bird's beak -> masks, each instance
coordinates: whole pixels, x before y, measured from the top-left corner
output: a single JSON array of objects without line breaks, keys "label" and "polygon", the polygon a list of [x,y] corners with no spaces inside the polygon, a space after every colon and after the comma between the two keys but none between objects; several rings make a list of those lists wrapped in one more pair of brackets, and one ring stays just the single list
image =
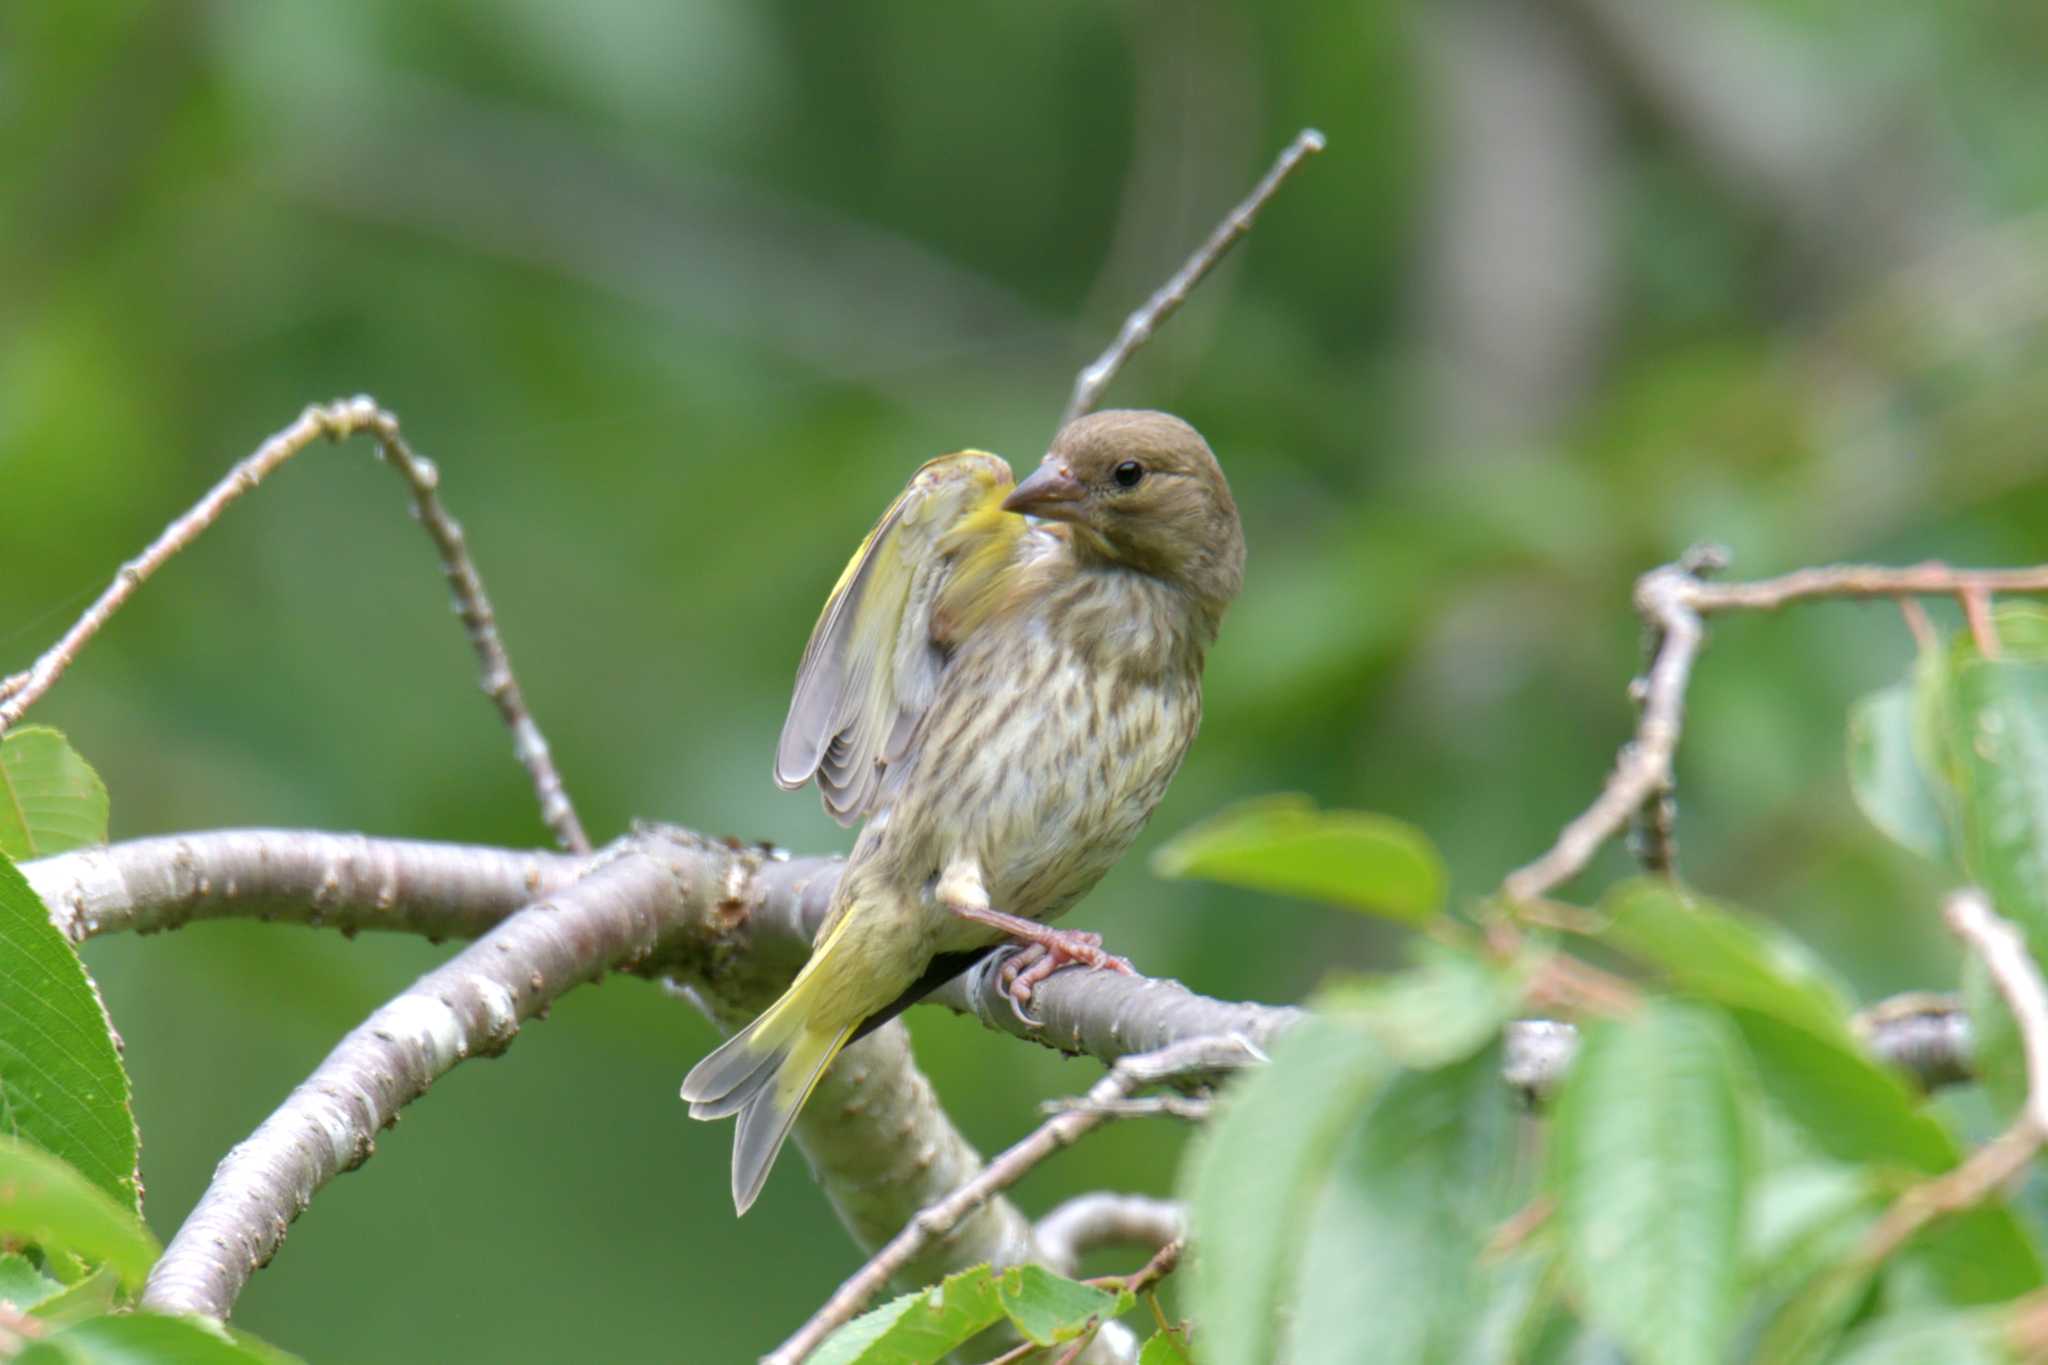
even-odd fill
[{"label": "bird's beak", "polygon": [[1048,459],[1006,497],[1002,505],[1005,510],[1053,520],[1074,520],[1086,492],[1066,462]]}]

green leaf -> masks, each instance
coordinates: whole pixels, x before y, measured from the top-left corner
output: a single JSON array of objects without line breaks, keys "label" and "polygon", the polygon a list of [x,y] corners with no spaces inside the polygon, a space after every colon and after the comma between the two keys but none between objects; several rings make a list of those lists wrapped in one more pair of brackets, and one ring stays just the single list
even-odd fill
[{"label": "green leaf", "polygon": [[68,1251],[113,1268],[129,1289],[139,1288],[160,1248],[132,1210],[120,1204],[63,1161],[18,1139],[0,1136],[0,1241],[30,1242],[47,1250]]},{"label": "green leaf", "polygon": [[1929,1361],[1943,1365],[2003,1365],[2012,1358],[2004,1343],[2003,1323],[1996,1314],[1973,1312],[1901,1320],[1880,1319],[1860,1331],[1834,1359],[1837,1365],[1926,1365]]},{"label": "green leaf", "polygon": [[1318,811],[1306,797],[1278,796],[1242,803],[1175,837],[1153,854],[1153,870],[1165,877],[1194,877],[1265,892],[1284,894],[1415,922],[1425,921],[1443,908],[1447,877],[1440,857],[1427,837],[1412,827],[1387,817],[1352,811]]},{"label": "green leaf", "polygon": [[1177,1333],[1163,1330],[1157,1333],[1145,1342],[1138,1359],[1138,1365],[1192,1365],[1192,1358],[1185,1343]]},{"label": "green leaf", "polygon": [[296,1358],[243,1334],[191,1319],[140,1313],[130,1315],[99,1317],[75,1324],[42,1339],[17,1357],[17,1365],[290,1365]]},{"label": "green leaf", "polygon": [[1819,1151],[1840,1161],[1934,1173],[1951,1167],[1959,1157],[1956,1143],[1939,1122],[1926,1112],[1904,1079],[1831,1030],[1819,1034],[1760,1009],[1737,1008],[1727,1011],[1748,1048],[1757,1076],[1773,1106],[1802,1130]]},{"label": "green leaf", "polygon": [[1823,1037],[1854,1045],[1849,1030],[1851,1008],[1844,993],[1807,949],[1775,926],[1683,892],[1660,880],[1643,879],[1623,884],[1603,899],[1600,909],[1608,922],[1599,939],[1662,971],[1679,991],[1715,1003],[1742,1006],[1768,1013]]},{"label": "green leaf", "polygon": [[110,1268],[101,1267],[36,1305],[31,1311],[32,1315],[56,1328],[107,1314],[112,1310],[119,1296],[120,1279]]},{"label": "green leaf", "polygon": [[997,1291],[1003,1310],[1020,1334],[1043,1347],[1073,1340],[1087,1330],[1128,1310],[1136,1300],[1128,1291],[1112,1292],[1060,1276],[1035,1264],[1009,1268],[997,1282]]},{"label": "green leaf", "polygon": [[1518,1009],[1523,984],[1518,974],[1499,968],[1474,954],[1420,939],[1410,949],[1418,964],[1410,970],[1381,977],[1340,980],[1319,994],[1315,1003],[1326,1012],[1361,1022],[1400,1064],[1427,1070],[1463,1059],[1498,1037],[1506,1020]]},{"label": "green leaf", "polygon": [[1190,1152],[1182,1183],[1190,1202],[1194,1259],[1190,1298],[1203,1359],[1221,1364],[1270,1359],[1301,1248],[1303,1225],[1344,1136],[1353,1128],[1366,1101],[1385,1082],[1392,1068],[1381,1046],[1357,1024],[1314,1014],[1279,1040],[1270,1064],[1240,1076],[1225,1093],[1220,1114]]},{"label": "green leaf", "polygon": [[1948,823],[1942,796],[1920,761],[1916,736],[1920,716],[1913,683],[1903,682],[1868,695],[1851,706],[1848,724],[1848,759],[1851,791],[1860,809],[1879,830],[1903,846],[1934,860],[1946,860],[1950,855]]},{"label": "green leaf", "polygon": [[1964,959],[1961,975],[1962,999],[1971,1024],[1970,1059],[1975,1078],[2002,1112],[2014,1112],[2023,1104],[2026,1088],[2024,1048],[2015,1019],[1979,955],[1971,954]]},{"label": "green leaf", "polygon": [[1781,1167],[1755,1182],[1745,1232],[1745,1279],[1764,1287],[1796,1285],[1848,1253],[1860,1226],[1870,1218],[1877,1198],[1871,1181],[1854,1166],[1825,1162],[1804,1162]]},{"label": "green leaf", "polygon": [[105,1010],[73,947],[50,922],[48,911],[12,862],[0,856],[0,1134],[21,1137],[65,1160],[132,1211],[139,1211],[138,1138],[129,1102],[130,1093]]},{"label": "green leaf", "polygon": [[46,1276],[25,1256],[17,1252],[0,1253],[0,1304],[9,1304],[18,1310],[27,1310],[62,1290],[64,1286]]},{"label": "green leaf", "polygon": [[1552,1156],[1568,1272],[1591,1320],[1614,1334],[1637,1358],[1652,1365],[1705,1365],[1722,1360],[1735,1317],[1740,1234],[1746,1198],[1745,1117],[1739,1077],[1740,1058],[1725,1020],[1711,1010],[1655,999],[1632,1017],[1590,1026],[1557,1105]]},{"label": "green leaf", "polygon": [[1308,1219],[1286,1357],[1294,1365],[1343,1365],[1362,1360],[1416,1361],[1456,1359],[1479,1335],[1496,1275],[1479,1267],[1480,1247],[1515,1207],[1516,1142],[1520,1115],[1501,1080],[1497,1047],[1436,1071],[1397,1075],[1354,1126]]},{"label": "green leaf", "polygon": [[108,795],[99,777],[56,729],[30,725],[0,735],[0,853],[19,861],[106,842],[108,821]]},{"label": "green leaf", "polygon": [[1004,1316],[994,1274],[985,1264],[951,1275],[942,1284],[901,1296],[841,1327],[809,1357],[810,1365],[923,1365],[941,1359]]},{"label": "green leaf", "polygon": [[1959,665],[1952,679],[1951,747],[1958,760],[1961,834],[1965,867],[2001,913],[2021,925],[2038,960],[2048,949],[2048,664],[1970,660]]},{"label": "green leaf", "polygon": [[1526,1365],[1541,1357],[1540,1344],[1555,1332],[1560,1319],[1566,1318],[1562,1305],[1562,1285],[1556,1255],[1538,1233],[1539,1245],[1525,1248],[1489,1270],[1485,1277],[1488,1298],[1476,1315],[1466,1349],[1456,1358],[1464,1365]]}]

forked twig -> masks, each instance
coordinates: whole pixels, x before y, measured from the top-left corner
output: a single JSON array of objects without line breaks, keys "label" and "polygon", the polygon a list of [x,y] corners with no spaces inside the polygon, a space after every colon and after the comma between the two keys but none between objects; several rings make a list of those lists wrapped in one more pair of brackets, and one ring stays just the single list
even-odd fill
[{"label": "forked twig", "polygon": [[440,504],[437,467],[412,451],[403,438],[397,419],[366,395],[311,407],[236,465],[190,509],[172,522],[141,554],[121,566],[114,579],[71,628],[25,672],[0,680],[0,734],[13,726],[74,662],[84,647],[155,571],[209,528],[232,503],[322,436],[338,442],[359,433],[371,434],[385,460],[408,485],[416,517],[432,539],[480,667],[482,685],[512,735],[515,754],[528,772],[546,823],[562,846],[575,853],[589,853],[590,844],[568,797],[545,740],[527,708],[496,625],[494,613],[459,526]]},{"label": "forked twig", "polygon": [[990,1162],[979,1176],[922,1211],[839,1288],[819,1311],[775,1351],[763,1358],[763,1365],[798,1365],[839,1327],[856,1316],[905,1264],[990,1197],[1009,1187],[1046,1158],[1106,1121],[1108,1115],[1101,1107],[1127,1097],[1141,1087],[1194,1071],[1212,1071],[1241,1066],[1261,1058],[1257,1050],[1238,1038],[1197,1038],[1154,1053],[1124,1058],[1087,1093],[1094,1109],[1065,1112],[1051,1119]]},{"label": "forked twig", "polygon": [[1694,550],[1678,563],[1657,568],[1637,581],[1635,604],[1658,644],[1642,684],[1640,721],[1594,803],[1564,827],[1550,849],[1506,878],[1501,893],[1512,906],[1534,902],[1582,871],[1602,845],[1622,831],[1643,807],[1670,788],[1690,674],[1705,641],[1704,617],[1731,611],[1771,611],[1808,600],[1948,596],[1981,606],[1994,593],[2048,593],[2048,565],[2016,570],[1968,570],[1933,562],[1902,568],[1844,565],[1807,569],[1751,583],[1708,582],[1702,575],[1720,566],[1718,551]]},{"label": "forked twig", "polygon": [[1852,1274],[1872,1271],[1934,1219],[1972,1208],[2025,1169],[2048,1138],[2048,990],[2018,928],[1995,914],[1981,891],[1971,888],[1952,894],[1944,908],[1944,920],[1983,963],[2017,1023],[2025,1059],[2027,1090],[2021,1112],[2007,1129],[1954,1169],[1904,1191],[1871,1228],[1849,1265]]},{"label": "forked twig", "polygon": [[1095,409],[1103,393],[1129,359],[1184,302],[1196,286],[1252,227],[1258,215],[1287,179],[1310,156],[1323,150],[1327,142],[1320,131],[1310,128],[1299,133],[1245,199],[1234,208],[1174,275],[1128,318],[1108,348],[1078,373],[1061,422],[1062,426]]}]

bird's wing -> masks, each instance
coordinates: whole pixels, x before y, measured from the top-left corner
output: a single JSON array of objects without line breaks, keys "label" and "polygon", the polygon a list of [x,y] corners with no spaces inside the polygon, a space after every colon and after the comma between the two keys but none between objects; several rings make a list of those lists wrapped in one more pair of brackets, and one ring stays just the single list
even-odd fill
[{"label": "bird's wing", "polygon": [[776,757],[774,780],[788,790],[816,778],[826,811],[845,826],[876,810],[886,767],[901,756],[919,719],[930,705],[952,647],[984,614],[1027,523],[1000,505],[1013,484],[1012,471],[1000,457],[966,450],[927,462],[890,506],[841,575],[806,646]]}]

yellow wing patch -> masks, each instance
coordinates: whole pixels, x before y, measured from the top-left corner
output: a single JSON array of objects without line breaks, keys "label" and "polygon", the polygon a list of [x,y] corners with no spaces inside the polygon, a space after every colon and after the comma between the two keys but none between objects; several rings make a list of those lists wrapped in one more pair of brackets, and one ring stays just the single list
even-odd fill
[{"label": "yellow wing patch", "polygon": [[873,811],[887,766],[900,755],[935,693],[949,648],[988,616],[1026,521],[1000,507],[1015,480],[1006,462],[987,452],[964,451],[934,459],[920,468],[863,542],[836,584],[806,647],[775,761],[775,781],[790,790],[816,779],[828,814],[849,825]]}]

